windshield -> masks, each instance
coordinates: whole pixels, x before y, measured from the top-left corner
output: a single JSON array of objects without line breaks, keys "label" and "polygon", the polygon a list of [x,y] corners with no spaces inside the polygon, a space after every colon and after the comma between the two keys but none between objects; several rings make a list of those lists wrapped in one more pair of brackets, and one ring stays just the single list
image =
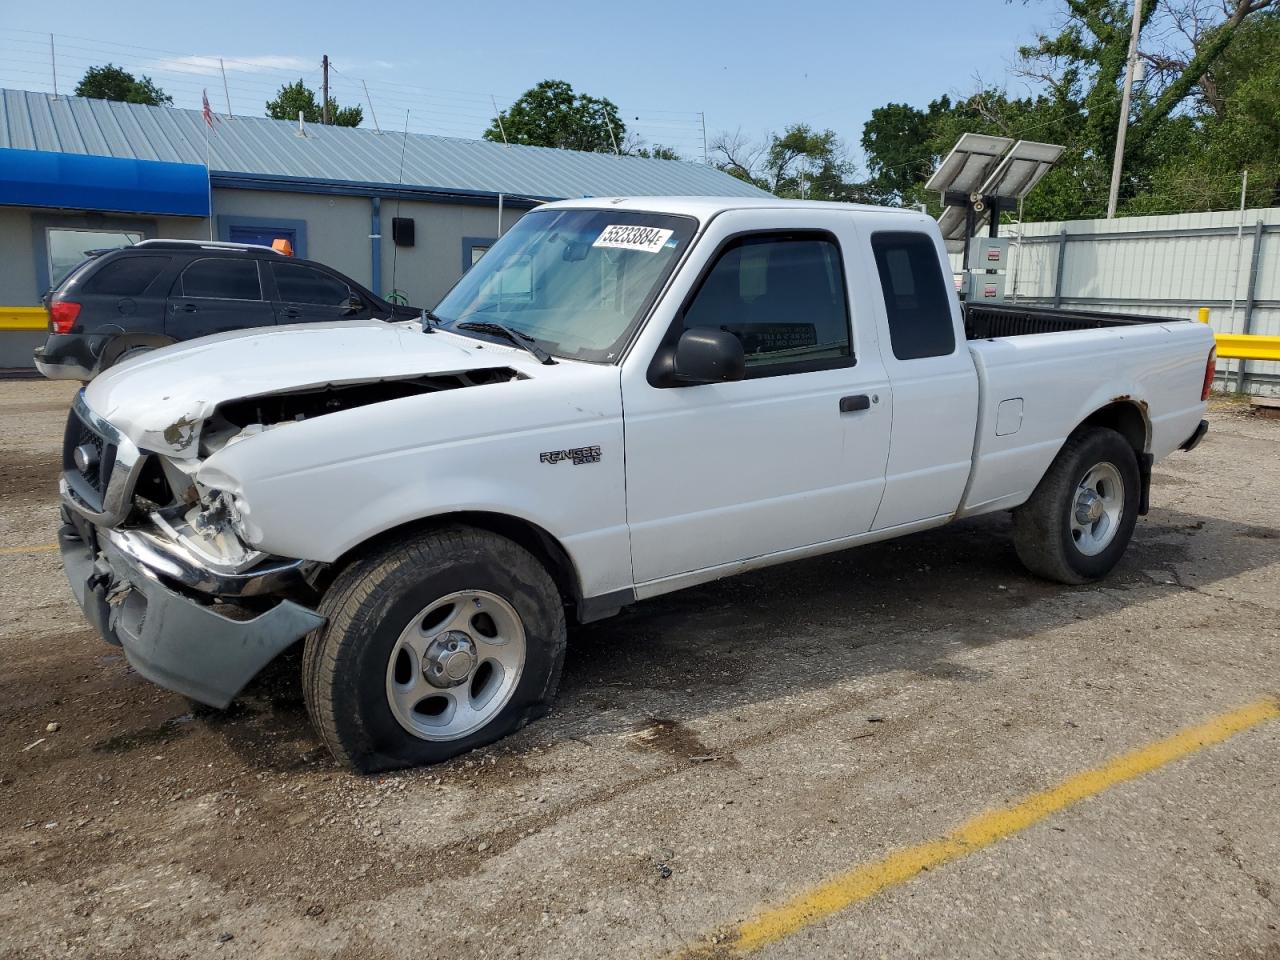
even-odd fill
[{"label": "windshield", "polygon": [[692,218],[614,210],[537,210],[524,215],[463,277],[433,311],[443,326],[452,330],[469,323],[497,322],[532,338],[553,355],[607,363],[618,356],[635,324],[640,320],[688,244],[697,224]]}]

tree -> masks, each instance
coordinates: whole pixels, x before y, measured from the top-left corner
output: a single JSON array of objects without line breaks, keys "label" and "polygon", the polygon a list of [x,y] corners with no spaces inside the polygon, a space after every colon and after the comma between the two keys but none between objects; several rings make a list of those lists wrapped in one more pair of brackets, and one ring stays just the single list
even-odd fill
[{"label": "tree", "polygon": [[[323,122],[323,111],[315,92],[305,86],[301,78],[295,83],[283,85],[274,99],[266,103],[267,115],[275,119],[296,120],[300,110],[306,122],[318,124]],[[358,127],[363,119],[363,107],[357,106],[340,107],[335,98],[329,97],[329,113],[331,125],[346,127]]]},{"label": "tree", "polygon": [[88,68],[74,90],[76,96],[156,106],[171,105],[174,99],[167,94],[145,75],[138,79],[122,68],[109,63],[104,66]]},{"label": "tree", "polygon": [[805,123],[789,124],[781,134],[771,133],[761,142],[754,142],[744,137],[740,131],[733,134],[722,133],[711,144],[713,163],[721,170],[781,197],[860,202],[869,199],[866,185],[852,181],[855,168],[833,130],[816,130]]},{"label": "tree", "polygon": [[617,106],[611,100],[576,93],[568,82],[545,79],[523,94],[506,110],[501,112],[482,136],[491,141],[594,152],[622,152],[622,146],[626,141],[626,128],[619,115]]},{"label": "tree", "polygon": [[651,146],[635,146],[631,149],[624,149],[624,153],[631,155],[647,158],[669,160],[680,160],[684,159],[675,148],[659,144],[655,144]]}]

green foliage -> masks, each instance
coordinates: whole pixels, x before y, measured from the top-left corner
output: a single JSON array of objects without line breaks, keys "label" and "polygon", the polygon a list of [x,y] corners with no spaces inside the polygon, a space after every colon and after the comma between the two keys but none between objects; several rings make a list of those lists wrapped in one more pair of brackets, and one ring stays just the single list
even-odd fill
[{"label": "green foliage", "polygon": [[[316,124],[323,123],[323,112],[321,104],[314,91],[306,87],[301,78],[295,83],[283,85],[274,99],[266,103],[267,116],[277,119],[296,120],[301,110],[305,122]],[[335,98],[329,97],[330,124],[345,127],[356,127],[363,121],[363,109],[358,105],[341,108]]]},{"label": "green foliage", "polygon": [[576,93],[568,82],[545,79],[526,92],[499,115],[484,133],[484,138],[491,141],[594,152],[620,152],[625,139],[626,128],[619,115],[616,105],[609,100]]},{"label": "green foliage", "polygon": [[[1120,193],[1120,212],[1131,214],[1231,207],[1238,199],[1241,169],[1250,169],[1250,197],[1276,203],[1280,182],[1280,57],[1280,15],[1272,0],[1227,0],[1218,8],[1191,0],[1144,0],[1140,55],[1151,68],[1145,81],[1135,86]],[[874,110],[861,138],[870,176],[868,187],[883,202],[903,204],[925,203],[936,216],[940,198],[925,193],[923,183],[963,132],[976,132],[1064,144],[1067,148],[1059,163],[1026,198],[1024,216],[1029,220],[1092,218],[1105,214],[1131,27],[1132,0],[1054,0],[1064,14],[1060,29],[1019,50],[1021,74],[1038,82],[1041,92],[1032,98],[1012,98],[1000,90],[985,89],[957,101],[943,95],[923,109],[895,102]]]},{"label": "green foliage", "polygon": [[88,68],[74,90],[77,96],[156,106],[173,104],[173,97],[167,94],[145,75],[139,79],[119,66],[109,63],[104,66]]},{"label": "green foliage", "polygon": [[684,159],[675,148],[670,147],[660,144],[655,144],[651,147],[641,146],[633,149],[630,154],[636,156],[655,159],[680,160]]},{"label": "green foliage", "polygon": [[862,202],[871,199],[865,185],[853,181],[855,169],[837,135],[831,130],[817,130],[803,123],[788,125],[781,134],[769,134],[763,143],[752,143],[737,135],[720,135],[712,145],[713,162],[721,170],[781,197]]}]

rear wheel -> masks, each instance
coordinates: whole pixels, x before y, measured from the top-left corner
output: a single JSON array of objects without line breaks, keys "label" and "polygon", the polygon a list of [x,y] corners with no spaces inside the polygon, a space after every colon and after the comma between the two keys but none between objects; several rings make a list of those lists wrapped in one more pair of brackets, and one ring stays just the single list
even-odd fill
[{"label": "rear wheel", "polygon": [[309,712],[321,737],[337,759],[363,772],[438,762],[499,739],[547,711],[558,686],[564,658],[566,634],[563,604],[550,575],[532,555],[510,540],[488,531],[448,527],[381,550],[347,568],[332,585],[320,607],[329,622],[305,641],[303,686]]},{"label": "rear wheel", "polygon": [[1071,435],[1028,501],[1014,511],[1014,543],[1019,558],[1031,572],[1066,584],[1082,584],[1107,575],[1125,552],[1136,522],[1141,483],[1136,455],[1127,441],[1116,431],[1101,427],[1086,427]]}]

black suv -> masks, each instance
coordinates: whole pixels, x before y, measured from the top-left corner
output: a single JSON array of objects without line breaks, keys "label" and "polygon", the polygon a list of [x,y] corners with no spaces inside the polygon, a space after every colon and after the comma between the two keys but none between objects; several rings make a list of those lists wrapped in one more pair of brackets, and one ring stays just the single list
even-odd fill
[{"label": "black suv", "polygon": [[36,367],[47,378],[88,380],[126,357],[169,344],[226,331],[281,324],[371,318],[402,321],[420,316],[420,309],[390,304],[345,276],[319,263],[291,258],[267,246],[158,239],[98,253],[75,267],[43,300],[49,313],[49,338],[34,354]]}]

